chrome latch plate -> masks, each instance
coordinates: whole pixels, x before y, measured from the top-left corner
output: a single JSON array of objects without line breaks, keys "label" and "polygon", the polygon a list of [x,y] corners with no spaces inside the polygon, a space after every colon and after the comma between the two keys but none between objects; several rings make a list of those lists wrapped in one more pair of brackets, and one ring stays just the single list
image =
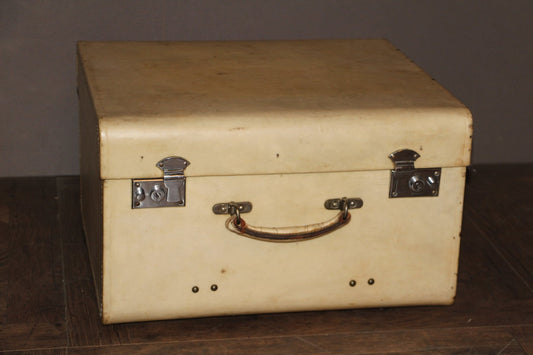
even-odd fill
[{"label": "chrome latch plate", "polygon": [[438,196],[439,192],[441,172],[441,168],[424,168],[418,169],[414,167],[414,162],[421,156],[416,152],[409,149],[404,149],[390,153],[389,158],[395,163],[395,167],[391,172],[389,198],[410,197],[422,197],[426,196],[434,197]]},{"label": "chrome latch plate", "polygon": [[146,208],[167,207],[182,207],[186,205],[186,198],[185,194],[186,188],[186,178],[184,175],[184,171],[190,163],[186,159],[179,157],[168,157],[159,161],[156,166],[163,171],[163,178],[149,179],[132,179],[132,209]]}]

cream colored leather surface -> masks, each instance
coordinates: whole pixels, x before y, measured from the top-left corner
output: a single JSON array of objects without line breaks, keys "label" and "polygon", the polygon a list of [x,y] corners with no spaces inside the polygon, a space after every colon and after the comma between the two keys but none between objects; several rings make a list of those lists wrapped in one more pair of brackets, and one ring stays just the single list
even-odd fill
[{"label": "cream colored leather surface", "polygon": [[[390,170],[334,173],[300,174],[279,174],[247,176],[197,177],[187,178],[187,207],[142,209],[131,209],[131,180],[104,180],[104,251],[103,320],[107,323],[231,314],[405,305],[450,304],[454,299],[459,246],[465,167],[443,169],[439,197],[429,197],[388,199]],[[323,207],[325,199],[345,197],[361,197],[365,203],[361,209],[351,210],[352,220],[348,225],[320,238],[296,243],[268,243],[240,236],[225,229],[226,215],[215,215],[211,210],[213,204],[232,201],[249,201],[253,203],[253,212],[242,215],[248,223],[260,226],[283,226],[305,225],[324,221],[338,214]],[[219,287],[215,293],[209,289],[214,283]],[[354,288],[349,286],[350,279],[358,282]],[[194,286],[200,287],[198,294],[191,291]],[[368,285],[368,279],[374,279],[374,285]]]},{"label": "cream colored leather surface", "polygon": [[347,171],[389,169],[392,165],[386,155],[398,149],[413,149],[421,154],[416,167],[445,167],[469,165],[472,129],[470,113],[461,103],[385,40],[330,40],[323,41],[203,42],[80,42],[79,49],[83,69],[86,73],[100,123],[101,165],[100,174],[102,179],[121,179],[158,177],[161,173],[154,163],[167,156],[178,155],[192,162],[185,175],[196,176]]}]

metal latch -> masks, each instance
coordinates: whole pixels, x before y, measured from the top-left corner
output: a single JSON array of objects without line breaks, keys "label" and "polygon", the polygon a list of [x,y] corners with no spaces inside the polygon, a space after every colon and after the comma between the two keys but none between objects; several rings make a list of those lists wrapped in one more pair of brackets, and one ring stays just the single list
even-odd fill
[{"label": "metal latch", "polygon": [[395,167],[391,172],[391,176],[389,198],[408,197],[438,196],[440,183],[441,168],[428,168],[416,169],[413,162],[421,156],[416,152],[409,149],[398,150],[390,154],[389,157],[394,163]]},{"label": "metal latch", "polygon": [[132,179],[132,208],[147,208],[162,207],[185,206],[186,202],[185,190],[186,184],[186,178],[184,175],[184,171],[191,163],[184,158],[172,156],[174,157],[167,157],[159,161],[156,166],[163,171],[163,178],[155,179]]}]

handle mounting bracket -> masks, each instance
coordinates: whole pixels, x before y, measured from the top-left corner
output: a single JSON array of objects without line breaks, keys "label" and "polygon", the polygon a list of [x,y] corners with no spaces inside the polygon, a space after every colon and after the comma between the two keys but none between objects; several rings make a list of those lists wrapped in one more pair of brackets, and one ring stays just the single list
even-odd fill
[{"label": "handle mounting bracket", "polygon": [[239,211],[239,213],[247,213],[251,212],[253,206],[251,202],[239,202],[219,203],[215,204],[212,208],[214,214],[236,214],[236,211]]}]

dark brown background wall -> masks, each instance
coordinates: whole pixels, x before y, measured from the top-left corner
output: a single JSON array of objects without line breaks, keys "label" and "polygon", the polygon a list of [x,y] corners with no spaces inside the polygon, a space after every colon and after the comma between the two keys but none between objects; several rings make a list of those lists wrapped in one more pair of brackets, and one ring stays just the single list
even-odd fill
[{"label": "dark brown background wall", "polygon": [[105,0],[100,1],[58,0],[0,0],[0,176],[78,174],[78,134],[77,101],[75,91],[75,44],[77,40],[215,40],[335,38],[387,38],[466,104],[473,112],[475,123],[473,163],[490,163],[533,162],[532,146],[533,126],[533,2],[529,0],[496,1],[476,0],[433,1],[425,0],[383,0],[353,1],[307,0],[178,1],[166,0],[139,1]]}]

